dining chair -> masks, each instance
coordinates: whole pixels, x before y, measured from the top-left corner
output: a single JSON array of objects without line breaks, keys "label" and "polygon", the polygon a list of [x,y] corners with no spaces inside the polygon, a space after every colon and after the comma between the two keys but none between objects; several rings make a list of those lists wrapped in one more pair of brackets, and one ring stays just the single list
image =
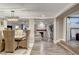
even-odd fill
[{"label": "dining chair", "polygon": [[16,30],[15,31],[15,35],[18,36],[22,36],[23,30],[19,29],[18,29]]},{"label": "dining chair", "polygon": [[2,31],[0,31],[0,52],[4,50],[4,43],[2,33]]},{"label": "dining chair", "polygon": [[5,30],[3,31],[5,43],[5,52],[14,52],[17,47],[17,42],[15,42],[15,34],[14,30]]},{"label": "dining chair", "polygon": [[26,33],[25,38],[24,36],[23,41],[22,39],[19,43],[19,47],[27,49],[27,41],[29,38],[30,34],[30,30],[27,30]]}]

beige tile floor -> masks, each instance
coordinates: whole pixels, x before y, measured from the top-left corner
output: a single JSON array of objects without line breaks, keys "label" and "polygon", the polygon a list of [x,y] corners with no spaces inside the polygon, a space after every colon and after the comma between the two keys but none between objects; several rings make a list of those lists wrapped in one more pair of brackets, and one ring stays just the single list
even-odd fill
[{"label": "beige tile floor", "polygon": [[27,54],[27,50],[25,49],[18,49],[13,53],[11,53],[1,52],[0,55],[20,55],[25,53],[26,52]]},{"label": "beige tile floor", "polygon": [[31,51],[32,48],[31,47],[27,49],[18,49],[14,51],[16,52],[12,53],[6,53],[5,51],[1,52],[0,51],[0,55],[29,55]]},{"label": "beige tile floor", "polygon": [[[28,49],[17,49],[14,53],[10,53],[0,52],[0,55],[71,55],[71,53],[58,46],[51,41],[43,40],[42,41],[40,36],[37,37],[36,35],[35,39],[35,43],[33,39],[30,39],[28,42]],[[79,46],[79,42],[77,41],[71,41],[67,43],[74,47],[78,47]],[[73,45],[73,43],[74,43],[74,44]]]},{"label": "beige tile floor", "polygon": [[72,41],[68,41],[67,44],[68,44],[73,47],[75,47],[73,48],[79,47],[79,41],[73,40]]},{"label": "beige tile floor", "polygon": [[14,53],[6,53],[5,51],[1,52],[0,51],[0,55],[30,55],[31,51],[33,47],[34,41],[33,39],[29,39],[28,42],[28,49],[24,49],[20,48],[21,49],[16,49]]},{"label": "beige tile floor", "polygon": [[58,46],[51,41],[38,40],[36,40],[32,49],[31,54],[32,55],[69,55],[72,54],[67,51]]}]

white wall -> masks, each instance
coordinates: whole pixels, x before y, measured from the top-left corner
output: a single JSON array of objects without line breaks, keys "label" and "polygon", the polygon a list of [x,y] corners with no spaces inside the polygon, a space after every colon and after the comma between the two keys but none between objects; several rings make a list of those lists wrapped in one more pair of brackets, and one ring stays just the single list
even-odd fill
[{"label": "white wall", "polygon": [[54,21],[54,43],[56,43],[60,41],[60,40],[64,40],[65,41],[66,40],[64,36],[65,34],[64,29],[65,25],[63,20],[65,19],[61,18],[55,18]]},{"label": "white wall", "polygon": [[3,21],[3,25],[0,25],[0,30],[4,30],[4,28],[7,28],[7,21],[5,20],[1,20]]}]

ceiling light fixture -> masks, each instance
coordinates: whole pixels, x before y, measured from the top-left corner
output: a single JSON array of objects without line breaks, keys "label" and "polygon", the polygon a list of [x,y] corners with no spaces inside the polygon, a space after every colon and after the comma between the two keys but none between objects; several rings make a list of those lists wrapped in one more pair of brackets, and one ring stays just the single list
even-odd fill
[{"label": "ceiling light fixture", "polygon": [[6,18],[9,18],[6,20],[11,21],[18,21],[19,19],[19,17],[15,16],[14,17],[14,12],[16,11],[12,10],[11,12],[11,16]]}]

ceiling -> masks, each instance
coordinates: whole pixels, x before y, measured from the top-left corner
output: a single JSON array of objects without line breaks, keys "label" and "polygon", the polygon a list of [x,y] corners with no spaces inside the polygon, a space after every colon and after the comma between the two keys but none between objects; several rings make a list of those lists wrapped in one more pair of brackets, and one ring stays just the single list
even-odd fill
[{"label": "ceiling", "polygon": [[73,3],[0,3],[0,17],[10,16],[11,14],[11,12],[9,11],[14,10],[15,11],[14,15],[17,16],[24,18],[31,17],[54,17],[58,14],[62,12],[64,10],[71,5],[73,5]]},{"label": "ceiling", "polygon": [[75,12],[69,15],[71,17],[79,17],[79,11]]}]

